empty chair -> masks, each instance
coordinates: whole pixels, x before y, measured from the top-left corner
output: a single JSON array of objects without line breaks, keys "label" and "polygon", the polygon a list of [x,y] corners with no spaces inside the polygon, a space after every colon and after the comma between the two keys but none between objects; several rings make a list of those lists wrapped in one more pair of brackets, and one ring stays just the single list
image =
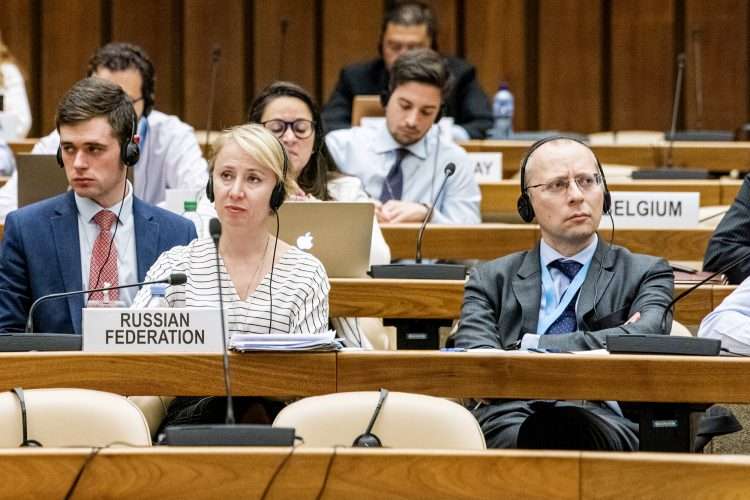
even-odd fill
[{"label": "empty chair", "polygon": [[[26,409],[28,439],[36,441],[46,447],[95,446],[104,446],[114,443],[125,443],[135,446],[151,446],[151,438],[148,425],[142,413],[136,405],[125,397],[105,392],[81,389],[31,389],[23,391]],[[23,440],[22,412],[19,399],[11,392],[1,392],[0,397],[0,447],[18,447]]]},{"label": "empty chair", "polygon": [[[482,450],[486,448],[482,432],[476,420],[470,412],[460,405],[451,401],[431,396],[397,392],[390,392],[384,402],[371,432],[379,437],[383,447]],[[339,445],[350,446],[357,437],[365,432],[379,400],[379,392],[372,391],[340,393],[304,398],[285,407],[276,418],[273,425],[280,427],[295,427],[297,435],[303,438],[305,446],[330,446]]]},{"label": "empty chair", "polygon": [[152,438],[156,439],[156,434],[162,422],[166,416],[169,406],[174,399],[174,396],[129,396],[128,399],[136,405],[142,412],[147,422],[152,434]]},{"label": "empty chair", "polygon": [[675,336],[685,336],[689,337],[693,336],[690,330],[686,326],[679,322],[673,319],[670,335]]}]

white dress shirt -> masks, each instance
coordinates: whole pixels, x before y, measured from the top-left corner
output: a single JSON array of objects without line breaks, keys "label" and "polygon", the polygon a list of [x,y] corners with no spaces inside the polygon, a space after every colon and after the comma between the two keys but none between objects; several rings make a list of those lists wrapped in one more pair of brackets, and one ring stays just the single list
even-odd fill
[{"label": "white dress shirt", "polygon": [[326,137],[326,143],[334,160],[343,173],[359,177],[366,192],[374,199],[380,198],[384,180],[396,160],[398,148],[406,148],[410,153],[402,160],[403,184],[401,200],[432,205],[443,180],[445,166],[452,162],[456,167],[454,175],[448,179],[443,195],[437,202],[431,221],[438,224],[471,224],[480,223],[480,191],[474,176],[472,164],[464,150],[452,142],[440,138],[438,127],[434,125],[422,139],[408,146],[402,146],[391,135],[384,121],[377,125],[338,130],[329,133]]},{"label": "white dress shirt", "polygon": [[[127,194],[124,200],[117,225],[117,230],[114,243],[117,249],[118,279],[118,285],[137,283],[137,261],[133,214],[133,191],[132,186],[128,180]],[[75,194],[75,200],[78,212],[78,222],[79,242],[81,258],[82,284],[84,289],[88,289],[91,259],[94,243],[100,232],[100,228],[93,219],[96,214],[104,208],[92,200]],[[127,307],[131,304],[138,290],[137,286],[120,290],[119,298]],[[117,215],[120,210],[121,203],[119,202],[113,206],[106,209]],[[98,287],[105,287],[104,283],[100,283]],[[110,231],[115,232],[115,225]]]},{"label": "white dress shirt", "polygon": [[[141,119],[138,128],[138,134],[141,138],[140,149],[140,158],[133,171],[135,195],[145,202],[156,205],[165,201],[167,188],[195,189],[199,191],[204,189],[208,179],[207,172],[207,165],[194,134],[194,129],[177,118],[154,110],[149,114],[147,119]],[[32,153],[39,154],[56,154],[60,142],[58,132],[54,131],[34,145]]]},{"label": "white dress shirt", "polygon": [[698,337],[715,338],[721,340],[722,348],[735,353],[750,354],[750,277],[748,277],[710,313],[702,320],[698,333]]},{"label": "white dress shirt", "polygon": [[18,67],[14,64],[8,63],[0,64],[0,70],[4,80],[4,84],[0,89],[0,94],[4,94],[4,101],[3,112],[13,117],[12,123],[15,125],[12,130],[3,130],[2,135],[8,140],[25,138],[31,127],[32,119],[24,81],[23,77]]}]

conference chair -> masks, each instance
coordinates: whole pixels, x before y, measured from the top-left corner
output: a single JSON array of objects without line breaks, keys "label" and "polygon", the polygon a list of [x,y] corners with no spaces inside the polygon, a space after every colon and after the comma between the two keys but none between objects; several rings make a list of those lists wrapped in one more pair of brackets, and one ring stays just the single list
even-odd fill
[{"label": "conference chair", "polygon": [[685,336],[689,337],[693,336],[690,330],[686,326],[679,322],[673,319],[670,335],[675,336]]},{"label": "conference chair", "polygon": [[376,95],[358,95],[354,97],[352,108],[352,127],[360,126],[361,119],[364,117],[383,117],[385,112],[380,99],[380,96]]},{"label": "conference chair", "polygon": [[146,420],[150,430],[152,439],[156,439],[156,434],[162,422],[167,414],[168,407],[175,398],[172,396],[129,396],[128,399],[138,407]]},{"label": "conference chair", "polygon": [[[125,397],[110,393],[83,389],[31,389],[22,391],[26,409],[27,437],[45,447],[100,446],[122,443],[134,446],[151,446],[151,437],[148,424],[139,408]],[[19,397],[9,391],[0,393],[0,447],[9,448],[19,447],[23,440],[23,417]]]},{"label": "conference chair", "polygon": [[[468,410],[454,402],[431,396],[398,392],[390,392],[384,402],[372,430],[380,439],[384,447],[399,448],[483,450],[486,446],[482,432],[476,420]],[[304,439],[304,445],[323,447],[338,445],[351,446],[356,437],[364,433],[379,401],[380,394],[376,391],[339,393],[305,398],[286,406],[275,419],[273,426],[295,428],[297,435]]]},{"label": "conference chair", "polygon": [[662,131],[636,130],[625,130],[621,131],[608,131],[589,134],[588,138],[591,145],[604,145],[645,144],[654,144],[665,140],[665,133]]}]

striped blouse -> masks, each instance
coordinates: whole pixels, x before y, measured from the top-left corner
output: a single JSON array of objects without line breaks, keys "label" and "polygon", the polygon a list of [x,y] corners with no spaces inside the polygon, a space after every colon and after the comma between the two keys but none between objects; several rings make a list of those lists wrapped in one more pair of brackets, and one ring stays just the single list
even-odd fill
[{"label": "striped blouse", "polygon": [[[228,335],[239,333],[315,334],[327,332],[329,311],[328,296],[330,287],[324,267],[315,257],[292,246],[278,260],[273,269],[273,280],[271,284],[271,273],[266,274],[254,292],[243,301],[239,297],[220,256],[220,267],[223,299],[226,312]],[[163,253],[148,271],[146,281],[163,279],[171,273],[186,273],[187,279],[186,284],[167,287],[165,297],[171,307],[199,308],[204,307],[219,308],[215,247],[211,238],[195,239],[186,246],[177,246]],[[135,297],[132,307],[138,308],[146,307],[151,297],[150,286],[144,286]]]}]

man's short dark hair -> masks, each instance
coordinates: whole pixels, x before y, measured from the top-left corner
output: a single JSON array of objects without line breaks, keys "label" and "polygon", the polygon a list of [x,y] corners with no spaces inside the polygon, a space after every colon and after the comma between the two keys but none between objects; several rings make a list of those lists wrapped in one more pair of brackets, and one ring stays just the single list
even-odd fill
[{"label": "man's short dark hair", "polygon": [[385,13],[382,24],[380,37],[381,41],[384,34],[389,23],[404,26],[412,26],[425,25],[427,28],[427,32],[432,42],[432,48],[436,49],[437,27],[436,17],[430,6],[423,2],[417,1],[404,1],[402,2],[397,2]]},{"label": "man's short dark hair", "polygon": [[148,116],[154,106],[155,100],[155,69],[146,51],[140,47],[129,43],[113,42],[99,48],[89,61],[87,76],[93,76],[99,67],[104,67],[111,71],[122,71],[133,68],[140,73],[142,80],[141,92],[144,102],[144,116]]},{"label": "man's short dark hair", "polygon": [[63,97],[58,105],[55,119],[58,132],[61,126],[78,124],[94,118],[104,116],[113,130],[114,135],[122,148],[134,133],[133,129],[136,121],[136,114],[129,97],[119,85],[97,77],[89,77],[77,82]]},{"label": "man's short dark hair", "polygon": [[397,58],[391,69],[388,89],[391,94],[398,86],[410,82],[416,82],[434,86],[440,89],[443,101],[451,89],[451,78],[443,58],[436,51],[429,49],[415,49],[406,52]]}]

